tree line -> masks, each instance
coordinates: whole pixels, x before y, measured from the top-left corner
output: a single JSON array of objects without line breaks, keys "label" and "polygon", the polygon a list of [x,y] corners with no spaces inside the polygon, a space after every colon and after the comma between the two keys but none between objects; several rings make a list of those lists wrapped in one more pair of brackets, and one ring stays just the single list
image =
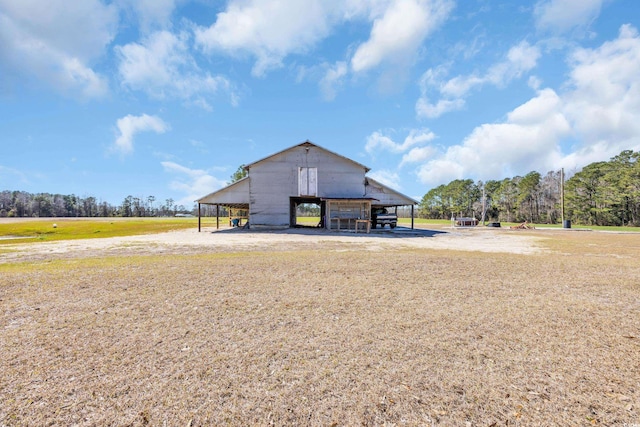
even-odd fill
[{"label": "tree line", "polygon": [[[28,192],[4,190],[0,192],[0,217],[144,217],[186,215],[198,215],[196,203],[190,208],[175,203],[174,199],[169,198],[162,202],[156,202],[156,196],[139,197],[128,196],[117,206],[104,201],[100,201],[94,196],[79,197],[74,194],[68,195],[44,193],[33,194]],[[231,183],[243,178],[249,174],[241,164],[231,177]],[[202,205],[201,210],[201,216],[216,216],[216,206]],[[224,216],[228,214],[227,208],[220,206],[219,214]]]},{"label": "tree line", "polygon": [[[553,224],[560,222],[564,210],[564,218],[584,225],[640,226],[640,152],[626,150],[607,161],[591,163],[564,182],[564,198],[562,194],[562,175],[560,171],[547,172],[543,177],[539,172],[532,171],[524,176],[476,182],[470,179],[455,180],[432,189],[423,196],[418,208],[418,215],[423,218],[438,219],[448,219],[454,216],[471,216],[488,221],[525,222]],[[0,217],[135,217],[174,216],[178,214],[197,214],[197,205],[187,209],[170,198],[160,202],[154,196],[140,197],[128,196],[117,206],[93,197],[44,193],[31,194],[25,191],[0,191]],[[215,215],[215,207],[204,205],[202,215],[207,216]],[[240,179],[246,173],[241,166],[232,178]],[[220,215],[226,215],[226,210],[221,207]]]},{"label": "tree line", "polygon": [[177,205],[171,197],[163,202],[156,202],[155,196],[140,197],[128,196],[117,206],[104,201],[99,201],[96,197],[42,193],[34,194],[22,191],[11,191],[5,190],[0,192],[0,217],[137,217],[174,216],[178,214],[194,214],[194,208],[188,209],[181,205]]},{"label": "tree line", "polygon": [[533,171],[525,175],[501,180],[475,181],[469,179],[455,180],[445,185],[440,185],[426,193],[419,204],[419,215],[424,218],[439,219],[448,219],[454,216],[473,216],[487,221],[528,222],[552,224],[560,222],[564,210],[564,218],[584,225],[627,225],[640,226],[640,153],[628,149],[607,161],[592,163],[573,175],[562,185],[562,171],[552,171],[543,176],[538,172]]}]

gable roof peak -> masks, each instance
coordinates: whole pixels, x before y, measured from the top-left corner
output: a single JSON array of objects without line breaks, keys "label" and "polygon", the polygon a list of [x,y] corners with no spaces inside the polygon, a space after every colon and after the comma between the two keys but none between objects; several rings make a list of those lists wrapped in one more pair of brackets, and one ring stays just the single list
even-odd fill
[{"label": "gable roof peak", "polygon": [[272,154],[254,162],[248,164],[244,166],[244,170],[248,170],[254,165],[264,161],[280,154],[299,147],[305,147],[308,149],[314,147],[341,158],[361,167],[365,170],[365,173],[370,171],[370,168],[360,163],[327,149],[312,142],[307,139],[303,142],[290,147]]}]

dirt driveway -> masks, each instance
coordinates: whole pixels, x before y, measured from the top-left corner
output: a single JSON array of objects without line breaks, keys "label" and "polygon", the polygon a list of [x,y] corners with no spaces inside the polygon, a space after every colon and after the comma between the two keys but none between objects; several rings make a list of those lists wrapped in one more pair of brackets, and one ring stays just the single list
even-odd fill
[{"label": "dirt driveway", "polygon": [[0,262],[14,262],[18,260],[35,260],[57,258],[80,258],[121,254],[228,252],[253,251],[285,251],[319,248],[327,249],[341,247],[345,250],[379,251],[410,248],[521,254],[534,254],[543,251],[540,233],[516,230],[479,228],[473,229],[411,229],[399,227],[392,231],[376,232],[369,234],[339,233],[313,229],[289,229],[277,231],[259,231],[227,228],[223,229],[206,228],[199,232],[195,229],[176,231],[158,234],[52,242],[3,245],[4,253],[0,253]]},{"label": "dirt driveway", "polygon": [[153,235],[0,246],[0,425],[194,425],[302,425],[309,426],[394,425],[489,426],[634,425],[639,420],[640,397],[638,389],[640,234],[549,230],[435,228],[427,230],[359,234],[304,230],[258,232],[251,230],[190,230]]}]

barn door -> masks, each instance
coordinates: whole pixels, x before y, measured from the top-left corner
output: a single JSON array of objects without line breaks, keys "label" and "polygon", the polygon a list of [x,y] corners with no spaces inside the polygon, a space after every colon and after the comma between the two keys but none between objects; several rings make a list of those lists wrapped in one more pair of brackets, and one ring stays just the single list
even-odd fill
[{"label": "barn door", "polygon": [[299,196],[304,197],[312,196],[313,197],[317,197],[317,168],[299,167]]}]

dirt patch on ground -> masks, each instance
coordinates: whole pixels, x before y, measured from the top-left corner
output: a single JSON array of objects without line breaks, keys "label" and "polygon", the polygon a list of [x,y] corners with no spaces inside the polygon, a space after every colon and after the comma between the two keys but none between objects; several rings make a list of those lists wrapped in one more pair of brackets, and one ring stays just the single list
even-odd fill
[{"label": "dirt patch on ground", "polygon": [[222,252],[276,250],[301,250],[334,246],[343,246],[351,250],[380,251],[403,248],[412,249],[438,249],[503,253],[534,254],[544,250],[540,243],[544,237],[528,232],[480,228],[474,229],[451,228],[427,229],[413,229],[397,228],[392,231],[379,231],[369,234],[343,232],[339,233],[315,229],[291,229],[276,231],[257,231],[234,228],[217,229],[207,228],[199,232],[195,229],[147,235],[96,239],[75,240],[32,244],[3,245],[4,253],[0,253],[0,262],[14,262],[20,260],[35,260],[70,257],[84,257],[114,255],[124,252],[134,254],[178,252],[183,253]]},{"label": "dirt patch on ground", "polygon": [[0,425],[194,425],[292,425],[331,426],[374,425],[449,426],[635,425],[640,422],[640,316],[640,236],[583,232],[452,230],[446,233],[403,238],[373,235],[221,232],[182,232],[153,236],[47,244],[27,244],[1,255],[0,274]]}]

